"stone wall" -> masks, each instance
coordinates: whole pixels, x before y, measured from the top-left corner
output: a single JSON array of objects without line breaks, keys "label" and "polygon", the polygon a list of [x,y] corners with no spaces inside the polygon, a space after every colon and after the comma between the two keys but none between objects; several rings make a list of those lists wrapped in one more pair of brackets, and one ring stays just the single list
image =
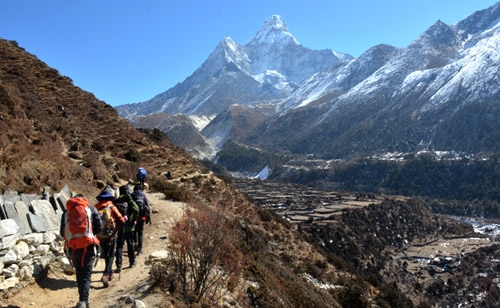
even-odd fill
[{"label": "stone wall", "polygon": [[64,241],[59,235],[60,220],[67,200],[69,200],[70,194],[66,186],[61,192],[50,195],[46,187],[42,195],[22,194],[15,192],[5,192],[0,198],[0,292],[4,292],[13,288],[21,288],[28,284],[45,273],[46,266],[56,260],[64,263],[68,262],[64,252]]}]

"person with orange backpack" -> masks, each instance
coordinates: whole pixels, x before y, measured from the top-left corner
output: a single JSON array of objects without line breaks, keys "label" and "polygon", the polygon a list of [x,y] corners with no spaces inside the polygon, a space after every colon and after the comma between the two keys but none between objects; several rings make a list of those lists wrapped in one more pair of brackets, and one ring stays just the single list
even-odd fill
[{"label": "person with orange backpack", "polygon": [[105,266],[101,280],[104,287],[108,287],[110,282],[114,277],[112,268],[115,255],[116,240],[117,240],[118,225],[123,225],[125,222],[125,218],[120,213],[114,204],[115,198],[114,191],[109,185],[95,198],[99,201],[95,206],[101,219],[102,227],[101,232],[95,235],[100,239],[102,255],[105,261]]},{"label": "person with orange backpack", "polygon": [[90,207],[87,199],[82,195],[77,195],[69,199],[66,203],[66,209],[61,217],[60,234],[65,240],[65,247],[76,273],[76,277],[79,296],[79,301],[76,308],[85,308],[89,307],[89,294],[94,261],[97,255],[100,242],[96,236],[101,230],[101,220],[97,211],[94,207]]}]

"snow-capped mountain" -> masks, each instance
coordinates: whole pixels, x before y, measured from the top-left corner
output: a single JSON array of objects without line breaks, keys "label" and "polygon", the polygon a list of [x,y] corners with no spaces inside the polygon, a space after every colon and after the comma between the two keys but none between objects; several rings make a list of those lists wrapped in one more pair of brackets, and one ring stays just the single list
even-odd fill
[{"label": "snow-capped mountain", "polygon": [[[370,154],[390,151],[415,151],[425,149],[462,151],[471,153],[500,151],[500,143],[496,142],[500,134],[499,80],[500,50],[500,2],[489,8],[475,13],[454,25],[437,22],[405,48],[397,48],[382,44],[372,47],[358,58],[328,50],[314,51],[300,45],[290,32],[280,15],[272,16],[249,42],[242,46],[227,38],[221,41],[202,66],[183,82],[147,102],[117,107],[121,115],[127,117],[165,112],[172,114],[204,115],[215,118],[202,133],[216,153],[228,138],[266,151],[316,155],[329,158],[344,157],[355,154]],[[235,108],[241,104],[246,108]]]},{"label": "snow-capped mountain", "polygon": [[266,101],[283,98],[289,95],[297,85],[311,75],[352,59],[352,56],[328,50],[311,50],[301,45],[290,33],[283,19],[277,14],[268,19],[255,36],[247,44],[243,46],[235,42],[230,38],[224,38],[217,46],[201,67],[197,70],[183,82],[143,103],[123,105],[116,107],[120,114],[127,118],[134,116],[152,114],[159,112],[165,112],[171,114],[184,113],[190,115],[216,115],[233,104],[241,104],[245,105],[259,101]]},{"label": "snow-capped mountain", "polygon": [[[305,87],[309,96],[313,92],[315,101],[297,110],[288,109],[266,121],[249,141],[255,146],[266,147],[273,150],[286,149],[295,153],[313,153],[326,157],[345,157],[353,154],[392,151],[415,151],[423,149],[462,151],[472,153],[500,151],[496,136],[500,135],[499,77],[500,55],[500,3],[487,9],[477,12],[455,25],[450,26],[438,21],[406,48],[390,53],[385,64],[342,93],[334,82],[316,83],[311,87]],[[303,96],[290,106],[300,106],[307,102],[307,97]]]}]

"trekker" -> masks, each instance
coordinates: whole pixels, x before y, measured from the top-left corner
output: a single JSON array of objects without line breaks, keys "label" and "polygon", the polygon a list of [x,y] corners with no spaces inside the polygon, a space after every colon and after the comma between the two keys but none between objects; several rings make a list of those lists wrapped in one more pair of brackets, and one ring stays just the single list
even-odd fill
[{"label": "trekker", "polygon": [[108,186],[95,198],[99,201],[95,206],[99,213],[102,225],[102,230],[97,235],[101,244],[102,255],[105,261],[105,267],[101,281],[104,287],[108,287],[110,282],[114,277],[112,269],[115,252],[118,227],[117,225],[125,223],[125,218],[122,216],[113,203],[115,199],[114,192],[112,188]]},{"label": "trekker", "polygon": [[130,189],[128,185],[124,185],[119,188],[120,197],[114,201],[118,209],[121,209],[119,205],[126,204],[126,208],[121,213],[126,215],[127,220],[123,228],[119,231],[116,246],[116,253],[115,260],[116,268],[115,273],[120,273],[122,269],[122,260],[123,248],[125,241],[127,244],[127,250],[130,267],[134,267],[136,264],[134,248],[134,237],[135,225],[137,221],[139,213],[139,209],[138,206],[132,198],[130,194]]},{"label": "trekker", "polygon": [[138,184],[139,186],[140,184],[141,189],[144,189],[144,183],[147,176],[147,172],[146,172],[145,168],[141,167],[140,168],[139,167],[136,175]]},{"label": "trekker", "polygon": [[142,254],[143,242],[143,233],[144,225],[148,222],[151,226],[150,210],[150,205],[148,200],[145,194],[144,194],[140,185],[135,185],[132,195],[133,200],[135,201],[139,208],[139,217],[137,222],[135,226],[135,239],[136,245],[137,255]]},{"label": "trekker", "polygon": [[71,261],[76,273],[76,278],[79,296],[79,301],[75,308],[85,308],[89,307],[89,294],[94,261],[96,257],[99,246],[99,240],[95,235],[101,231],[101,220],[96,208],[90,207],[87,199],[82,195],[77,195],[66,202],[66,210],[61,217],[60,234],[65,240],[65,247],[67,250],[67,254]]}]

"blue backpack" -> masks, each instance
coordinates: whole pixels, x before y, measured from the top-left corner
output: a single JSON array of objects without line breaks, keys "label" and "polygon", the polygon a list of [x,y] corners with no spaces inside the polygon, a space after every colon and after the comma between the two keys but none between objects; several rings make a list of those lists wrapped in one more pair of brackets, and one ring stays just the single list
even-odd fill
[{"label": "blue backpack", "polygon": [[142,167],[138,169],[137,175],[138,179],[144,180],[146,178],[147,174],[146,170]]}]

